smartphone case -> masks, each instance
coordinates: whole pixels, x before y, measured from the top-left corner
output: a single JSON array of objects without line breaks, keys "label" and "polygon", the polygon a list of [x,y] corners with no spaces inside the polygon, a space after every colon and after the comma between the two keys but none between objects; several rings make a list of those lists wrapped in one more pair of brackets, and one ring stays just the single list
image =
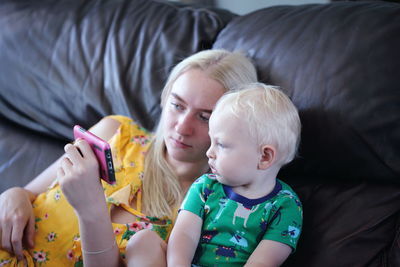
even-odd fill
[{"label": "smartphone case", "polygon": [[79,138],[83,139],[87,141],[91,147],[99,163],[100,178],[110,184],[114,184],[116,182],[114,169],[110,145],[104,140],[100,138],[78,125],[75,125],[73,129],[75,139]]}]

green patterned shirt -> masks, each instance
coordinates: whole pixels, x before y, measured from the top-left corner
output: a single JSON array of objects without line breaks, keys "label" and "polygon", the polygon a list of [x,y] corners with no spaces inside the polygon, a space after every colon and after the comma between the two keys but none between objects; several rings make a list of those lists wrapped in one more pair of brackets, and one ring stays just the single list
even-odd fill
[{"label": "green patterned shirt", "polygon": [[208,266],[243,266],[261,240],[272,240],[286,244],[295,250],[300,235],[302,224],[302,206],[298,197],[288,185],[277,179],[276,185],[272,192],[265,196],[257,199],[249,199],[234,192],[231,187],[219,183],[213,174],[205,174],[195,181],[189,190],[183,203],[181,209],[189,211],[199,216],[203,221],[201,237],[193,261],[193,265]]}]

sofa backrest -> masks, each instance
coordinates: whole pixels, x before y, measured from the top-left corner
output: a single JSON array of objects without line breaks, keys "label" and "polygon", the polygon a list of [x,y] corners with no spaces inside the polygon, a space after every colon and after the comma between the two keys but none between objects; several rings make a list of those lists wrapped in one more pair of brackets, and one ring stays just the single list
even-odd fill
[{"label": "sofa backrest", "polygon": [[241,17],[219,10],[180,6],[148,0],[91,0],[81,1],[59,0],[1,0],[0,5],[0,193],[12,186],[23,186],[63,153],[62,147],[72,136],[72,126],[77,123],[87,128],[105,115],[116,113],[131,116],[149,129],[153,128],[160,112],[159,99],[162,87],[171,68],[180,60],[198,51],[212,47],[245,51],[257,65],[261,81],[281,86],[299,108],[303,127],[299,157],[282,171],[280,177],[294,187],[304,206],[303,230],[297,252],[290,257],[283,266],[400,266],[399,170],[400,130],[400,5],[382,2],[370,3],[347,2],[324,5],[280,6],[263,9]]},{"label": "sofa backrest", "polygon": [[147,128],[152,130],[160,114],[160,94],[168,74],[175,64],[193,53],[210,48],[219,32],[234,15],[227,11],[174,4],[149,0],[89,0],[81,1],[59,0],[1,0],[0,6],[0,193],[13,186],[24,186],[63,153],[63,146],[73,138],[72,128],[76,123],[88,128],[106,115],[119,114],[130,116]]},{"label": "sofa backrest", "polygon": [[161,90],[170,71],[177,62],[198,51],[210,48],[218,33],[235,14],[223,10],[199,8],[145,0],[94,0],[86,1],[52,0],[38,1],[22,0],[18,1],[6,0],[0,2],[0,116],[33,130],[60,138],[72,138],[72,126],[77,123],[85,127],[91,126],[105,115],[116,114],[131,116],[148,129],[153,129],[160,113],[159,103]]},{"label": "sofa backrest", "polygon": [[339,2],[325,5],[278,6],[264,9],[233,19],[220,34],[213,47],[244,51],[255,61],[261,81],[280,86],[291,98],[299,109],[302,122],[302,139],[298,158],[281,173],[288,179],[309,178],[318,179],[392,181],[400,184],[400,12],[400,4],[377,2],[364,3],[350,2]]}]

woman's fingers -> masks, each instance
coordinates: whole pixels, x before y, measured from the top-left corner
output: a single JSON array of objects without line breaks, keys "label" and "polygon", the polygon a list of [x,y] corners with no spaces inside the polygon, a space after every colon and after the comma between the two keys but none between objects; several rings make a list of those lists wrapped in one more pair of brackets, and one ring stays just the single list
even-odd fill
[{"label": "woman's fingers", "polygon": [[10,224],[8,222],[4,222],[4,223],[2,226],[2,237],[1,244],[2,248],[8,251],[8,252],[12,252],[11,237],[11,233],[12,229]]},{"label": "woman's fingers", "polygon": [[66,153],[64,158],[60,162],[59,168],[57,171],[57,175],[60,186],[69,203],[77,210],[80,210],[87,207],[81,203],[86,203],[91,202],[92,198],[88,192],[92,192],[95,190],[101,192],[103,197],[103,191],[99,177],[99,168],[97,160],[89,144],[84,139],[78,139],[74,145],[68,143],[64,148]]},{"label": "woman's fingers", "polygon": [[15,254],[18,258],[18,259],[22,259],[23,258],[22,247],[22,238],[24,230],[24,222],[19,218],[14,218],[10,220],[8,220],[8,222],[3,225],[2,232],[2,248],[6,250],[11,253]]},{"label": "woman's fingers", "polygon": [[[7,190],[0,195],[0,246],[4,249],[16,255],[20,258],[23,258],[23,240],[27,238],[24,235],[26,227],[32,227],[30,231],[31,239],[33,241],[35,232],[34,230],[34,218],[32,206],[28,195],[24,188],[15,187]],[[28,225],[32,223],[32,226]]]},{"label": "woman's fingers", "polygon": [[20,224],[22,223],[16,223],[18,224],[14,224],[12,228],[11,241],[13,251],[19,260],[21,260],[23,259],[23,255],[22,240],[24,229],[25,227]]},{"label": "woman's fingers", "polygon": [[61,160],[60,165],[61,170],[57,173],[61,177],[78,178],[78,176],[86,176],[89,170],[93,170],[98,171],[98,165],[97,160],[90,146],[86,141],[82,139],[78,139],[74,145],[68,144],[64,147],[65,153],[66,151],[64,158]]},{"label": "woman's fingers", "polygon": [[30,218],[26,227],[25,230],[24,234],[25,238],[25,243],[31,248],[35,247],[34,246],[35,227],[35,218],[33,214],[31,214]]},{"label": "woman's fingers", "polygon": [[62,165],[60,161],[60,165],[57,170],[57,173],[56,173],[58,181],[60,181],[61,178],[65,176],[65,173],[61,166]]},{"label": "woman's fingers", "polygon": [[83,156],[78,150],[78,147],[74,145],[70,144],[66,144],[68,145],[65,145],[64,150],[66,152],[66,156],[65,158],[69,159],[72,164],[76,164],[80,162],[82,160]]},{"label": "woman's fingers", "polygon": [[95,155],[90,146],[85,140],[81,139],[77,139],[74,144],[75,145],[69,144],[65,145],[64,149],[66,153],[66,157],[68,158],[73,165],[78,164],[85,162],[91,162],[96,161]]},{"label": "woman's fingers", "polygon": [[71,171],[71,169],[73,166],[74,165],[68,156],[65,156],[61,161],[60,165],[61,175],[62,173],[64,177],[65,174],[69,174]]},{"label": "woman's fingers", "polygon": [[75,145],[78,149],[82,155],[85,160],[91,160],[95,158],[94,152],[93,151],[89,144],[85,140],[81,139],[78,139],[75,143]]}]

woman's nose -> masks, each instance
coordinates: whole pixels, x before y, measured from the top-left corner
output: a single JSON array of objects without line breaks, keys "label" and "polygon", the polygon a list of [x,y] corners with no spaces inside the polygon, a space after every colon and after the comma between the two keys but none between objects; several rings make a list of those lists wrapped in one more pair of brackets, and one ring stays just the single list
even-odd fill
[{"label": "woman's nose", "polygon": [[178,134],[185,136],[192,135],[194,130],[190,116],[190,114],[182,114],[180,118],[178,120],[176,124],[175,128]]}]

